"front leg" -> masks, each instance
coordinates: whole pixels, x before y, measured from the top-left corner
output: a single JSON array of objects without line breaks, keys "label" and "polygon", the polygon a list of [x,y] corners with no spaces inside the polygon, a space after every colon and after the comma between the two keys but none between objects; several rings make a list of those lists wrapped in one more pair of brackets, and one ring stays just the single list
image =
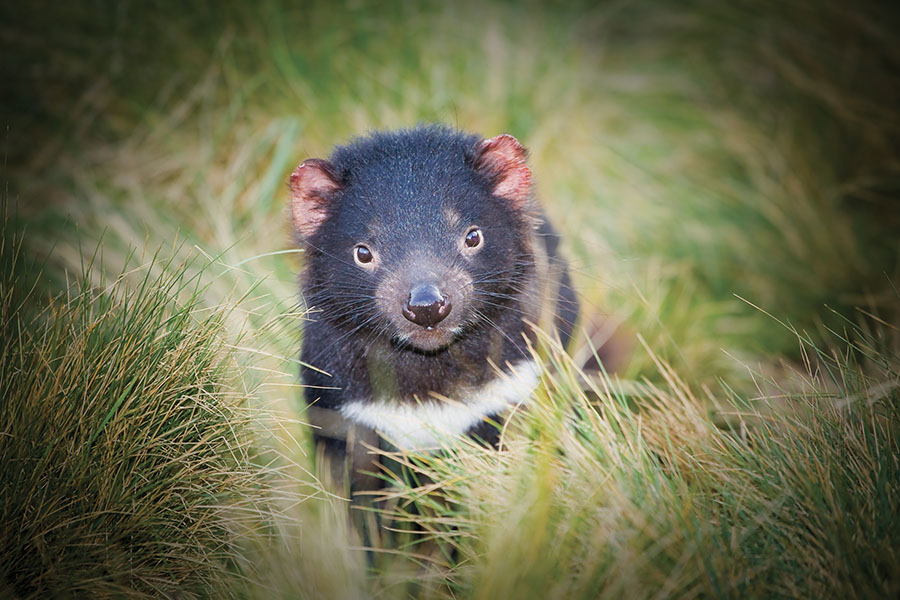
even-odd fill
[{"label": "front leg", "polygon": [[316,451],[318,471],[321,477],[330,477],[329,487],[341,491],[355,499],[355,493],[382,489],[383,481],[372,474],[380,471],[379,455],[374,451],[379,448],[379,435],[372,429],[352,422],[343,417],[338,410],[308,406],[306,413],[309,424],[313,426],[313,437]]}]

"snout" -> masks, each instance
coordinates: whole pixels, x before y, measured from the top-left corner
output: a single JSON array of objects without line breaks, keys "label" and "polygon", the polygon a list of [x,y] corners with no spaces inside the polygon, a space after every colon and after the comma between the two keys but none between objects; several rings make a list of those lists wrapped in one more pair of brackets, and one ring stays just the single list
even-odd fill
[{"label": "snout", "polygon": [[406,319],[420,326],[431,329],[449,315],[452,307],[451,299],[436,286],[432,284],[421,284],[412,289],[407,300],[403,303],[402,313]]},{"label": "snout", "polygon": [[445,265],[440,257],[422,254],[414,254],[390,269],[379,283],[376,293],[380,315],[388,325],[388,330],[393,340],[405,347],[425,352],[435,352],[449,346],[463,330],[464,325],[471,321],[471,277],[459,264]]}]

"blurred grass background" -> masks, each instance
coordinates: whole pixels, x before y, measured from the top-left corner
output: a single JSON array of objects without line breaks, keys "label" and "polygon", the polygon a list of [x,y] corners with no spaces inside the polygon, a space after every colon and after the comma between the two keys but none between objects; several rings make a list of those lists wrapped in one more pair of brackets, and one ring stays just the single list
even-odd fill
[{"label": "blurred grass background", "polygon": [[[224,505],[259,494],[250,548],[235,543],[221,577],[238,576],[243,585],[224,586],[237,595],[271,594],[252,582],[312,596],[404,595],[412,581],[432,582],[408,593],[524,597],[869,595],[898,592],[900,577],[895,509],[900,471],[896,436],[900,139],[900,17],[890,3],[738,2],[474,3],[271,2],[210,4],[81,2],[64,6],[41,2],[0,6],[5,244],[22,249],[4,281],[12,357],[30,347],[18,331],[43,331],[60,302],[75,314],[93,309],[84,289],[115,298],[151,286],[189,316],[184,327],[216,321],[210,342],[233,354],[224,372],[210,367],[217,384],[240,391],[238,404],[277,415],[270,425],[254,424],[246,459],[228,467],[238,474],[264,463],[262,481],[216,500]],[[529,148],[541,199],[563,237],[588,317],[616,325],[634,348],[611,389],[598,389],[604,421],[571,379],[545,382],[545,405],[507,453],[484,455],[470,448],[420,467],[444,482],[455,511],[435,506],[434,537],[455,549],[439,562],[416,558],[416,548],[393,548],[370,568],[344,532],[342,512],[312,488],[297,410],[296,359],[301,325],[295,278],[301,259],[292,251],[284,212],[286,176],[296,164],[368,130],[439,121],[488,136],[509,131]],[[59,588],[24,585],[8,555],[1,561],[11,593],[26,597]],[[10,358],[2,375],[9,402],[44,394],[6,385],[27,363]],[[582,406],[588,428],[574,436],[560,424],[562,405]],[[85,351],[85,379],[109,359],[102,351]],[[20,480],[6,480],[4,504],[25,502]],[[112,302],[105,310],[138,316],[149,304]],[[4,444],[25,444],[9,420]],[[200,287],[165,285],[172,272]],[[24,556],[41,546],[6,545]],[[109,387],[113,405],[126,388]],[[635,396],[648,412],[632,415]],[[153,332],[147,346],[167,348]],[[840,408],[863,404],[851,418]]]}]

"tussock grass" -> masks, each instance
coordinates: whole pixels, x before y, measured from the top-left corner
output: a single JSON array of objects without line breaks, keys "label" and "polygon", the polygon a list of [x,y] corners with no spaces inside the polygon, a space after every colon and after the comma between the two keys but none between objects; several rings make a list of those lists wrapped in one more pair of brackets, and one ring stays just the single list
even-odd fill
[{"label": "tussock grass", "polygon": [[[269,1],[185,7],[181,4],[57,6],[0,7],[1,76],[11,84],[2,97],[5,194],[27,233],[21,243],[4,242],[3,333],[3,540],[13,540],[1,562],[10,595],[36,596],[80,584],[85,594],[280,597],[890,597],[898,594],[898,314],[897,184],[900,179],[897,12],[885,3],[750,2],[515,4],[288,3]],[[399,482],[384,505],[399,530],[367,555],[348,523],[345,503],[318,489],[297,407],[296,355],[304,312],[297,308],[295,273],[303,257],[292,250],[284,213],[284,179],[295,164],[365,131],[435,120],[490,135],[507,130],[529,147],[541,198],[563,237],[588,317],[603,324],[617,323],[634,348],[621,371],[583,391],[584,375],[551,348],[541,389],[530,409],[510,422],[500,453],[463,445],[433,457],[397,457],[434,484]],[[96,246],[104,258],[85,270],[82,249]],[[260,407],[276,416],[256,425]]]},{"label": "tussock grass", "polygon": [[[443,455],[401,459],[416,476],[397,480],[388,495],[397,505],[388,511],[398,523],[418,523],[424,530],[409,552],[431,576],[416,578],[416,593],[439,596],[541,598],[782,597],[872,598],[893,597],[900,589],[900,527],[895,516],[900,508],[900,357],[873,338],[861,335],[867,341],[841,357],[822,355],[816,371],[796,374],[806,387],[800,392],[786,392],[775,407],[769,397],[728,409],[724,423],[704,408],[707,404],[667,364],[657,362],[664,384],[645,383],[639,391],[625,391],[619,383],[601,375],[583,392],[585,378],[566,356],[551,357],[556,367],[545,376],[535,403],[508,422],[502,450],[497,453],[474,444],[448,447]],[[878,373],[865,373],[854,366],[873,359],[881,365]],[[416,553],[435,539],[443,552]],[[412,501],[429,511],[425,519],[408,509]],[[804,342],[811,355],[819,351]]]},{"label": "tussock grass", "polygon": [[266,465],[255,464],[254,435],[260,417],[247,406],[248,390],[241,388],[240,367],[222,338],[221,315],[199,313],[196,302],[178,303],[180,291],[194,297],[200,288],[196,282],[177,274],[158,278],[147,273],[133,289],[117,280],[95,289],[84,273],[63,296],[38,297],[27,284],[28,267],[19,267],[22,239],[9,235],[4,223],[0,300],[2,352],[0,386],[0,465],[0,572],[4,594],[22,598],[65,597],[125,597],[230,595],[223,582],[233,579],[240,534],[263,523],[267,514]]}]

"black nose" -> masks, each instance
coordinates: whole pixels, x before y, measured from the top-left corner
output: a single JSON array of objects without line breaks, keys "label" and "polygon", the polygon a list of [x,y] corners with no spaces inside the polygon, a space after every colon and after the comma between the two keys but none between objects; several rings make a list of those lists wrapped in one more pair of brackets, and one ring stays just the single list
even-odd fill
[{"label": "black nose", "polygon": [[441,321],[451,312],[451,300],[435,286],[430,284],[413,287],[408,299],[403,305],[402,310],[404,317],[410,321],[424,327],[432,327]]}]

